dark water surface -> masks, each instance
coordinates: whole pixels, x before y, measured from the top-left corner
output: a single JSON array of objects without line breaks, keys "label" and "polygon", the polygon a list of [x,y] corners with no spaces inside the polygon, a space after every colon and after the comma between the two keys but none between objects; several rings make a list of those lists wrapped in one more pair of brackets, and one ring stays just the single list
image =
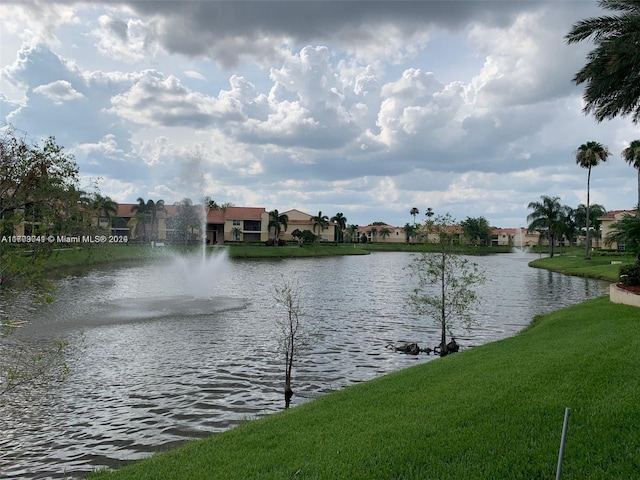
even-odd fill
[{"label": "dark water surface", "polygon": [[[277,350],[275,318],[282,315],[273,301],[273,285],[282,285],[283,279],[298,279],[307,330],[311,333],[311,345],[294,367],[294,406],[331,391],[436,358],[422,354],[416,357],[395,353],[387,345],[413,340],[426,347],[438,344],[438,329],[410,311],[406,302],[414,283],[404,268],[412,258],[410,253],[376,253],[366,256],[260,261],[229,261],[222,254],[205,263],[181,259],[162,265],[106,268],[59,280],[55,303],[48,306],[30,306],[24,300],[3,306],[6,311],[31,323],[0,343],[0,349],[18,341],[36,351],[56,337],[70,341],[68,360],[70,374],[63,384],[34,392],[20,409],[8,406],[12,399],[8,397],[0,422],[0,478],[83,478],[86,473],[100,467],[116,468],[189,440],[233,427],[244,420],[280,410],[283,406],[283,365]],[[481,289],[483,301],[477,312],[478,325],[470,331],[455,332],[463,350],[518,333],[534,316],[608,293],[608,283],[528,268],[528,262],[538,257],[524,253],[471,258],[481,266],[489,280]]]}]

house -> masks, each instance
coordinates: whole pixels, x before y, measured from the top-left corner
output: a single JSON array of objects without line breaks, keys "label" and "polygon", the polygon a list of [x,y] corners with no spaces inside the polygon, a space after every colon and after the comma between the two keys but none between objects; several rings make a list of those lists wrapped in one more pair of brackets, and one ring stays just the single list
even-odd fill
[{"label": "house", "polygon": [[[603,239],[606,239],[607,235],[614,230],[613,224],[623,219],[625,215],[637,215],[637,210],[613,210],[608,212],[603,216],[597,218],[601,223],[601,235]],[[605,246],[612,249],[623,250],[625,249],[625,245],[614,242]]]},{"label": "house", "polygon": [[492,235],[491,246],[510,246],[516,248],[522,248],[534,246],[539,244],[540,238],[539,232],[529,232],[524,228],[501,228],[492,230]]},{"label": "house", "polygon": [[369,226],[358,227],[356,234],[357,238],[360,239],[364,236],[368,242],[383,243],[406,243],[407,241],[404,227],[397,227],[378,222],[377,223],[368,225]]}]

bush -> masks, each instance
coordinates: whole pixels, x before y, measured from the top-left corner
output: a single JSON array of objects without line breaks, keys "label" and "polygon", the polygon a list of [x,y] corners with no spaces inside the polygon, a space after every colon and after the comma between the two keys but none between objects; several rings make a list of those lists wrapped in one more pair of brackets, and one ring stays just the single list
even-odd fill
[{"label": "bush", "polygon": [[619,271],[620,275],[620,280],[622,284],[627,285],[640,285],[640,264],[635,264],[631,265],[627,265],[621,266]]}]

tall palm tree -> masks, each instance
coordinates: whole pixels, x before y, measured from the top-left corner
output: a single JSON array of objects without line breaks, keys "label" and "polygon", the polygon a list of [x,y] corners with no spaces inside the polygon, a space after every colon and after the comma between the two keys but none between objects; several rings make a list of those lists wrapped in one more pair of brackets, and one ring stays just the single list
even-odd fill
[{"label": "tall palm tree", "polygon": [[568,44],[574,44],[591,38],[596,46],[588,55],[586,65],[574,76],[573,81],[578,85],[586,83],[584,94],[585,105],[583,110],[585,114],[593,113],[597,121],[632,114],[633,123],[637,123],[640,118],[640,65],[637,54],[640,43],[640,3],[636,0],[599,0],[599,6],[606,10],[618,11],[618,15],[609,15],[591,18],[577,22],[565,37]]},{"label": "tall palm tree", "polygon": [[546,232],[550,251],[550,257],[554,257],[554,245],[556,236],[562,229],[562,207],[559,197],[550,197],[542,195],[541,202],[530,202],[527,208],[533,211],[526,217],[529,223],[528,232],[538,231],[545,234]]},{"label": "tall palm tree", "polygon": [[346,228],[347,222],[347,218],[340,212],[339,212],[331,218],[330,221],[334,222],[336,231],[335,234],[335,239],[337,245],[338,241],[343,242],[344,238],[344,231]]},{"label": "tall palm tree", "polygon": [[383,241],[391,235],[391,231],[388,228],[384,227],[380,229],[380,230],[378,233],[383,240]]},{"label": "tall palm tree", "polygon": [[420,214],[419,213],[419,209],[417,207],[413,207],[410,211],[410,215],[414,216],[413,217],[413,222],[415,227],[416,219],[415,221],[416,215]]},{"label": "tall palm tree", "polygon": [[412,225],[408,223],[404,226],[405,235],[405,239],[406,243],[410,243],[412,238],[415,234],[417,229],[416,229],[415,225]]},{"label": "tall palm tree", "polygon": [[280,233],[282,230],[281,226],[283,227],[285,232],[286,232],[288,225],[289,217],[285,214],[279,214],[278,210],[276,209],[269,212],[269,219],[268,230],[274,229],[274,246],[278,246],[278,240]]},{"label": "tall palm tree", "polygon": [[590,185],[591,169],[602,162],[606,162],[608,158],[611,154],[607,147],[597,142],[591,141],[581,145],[576,151],[575,156],[576,162],[579,166],[588,170],[587,185],[586,221],[586,234],[585,259],[590,260],[590,216],[589,212],[590,206]]},{"label": "tall palm tree", "polygon": [[640,208],[640,140],[633,140],[628,147],[623,150],[621,154],[625,161],[636,169],[638,170],[638,199],[637,208]]},{"label": "tall palm tree", "polygon": [[317,226],[318,230],[318,240],[320,240],[321,234],[324,229],[328,227],[329,223],[329,219],[328,216],[324,215],[319,211],[317,216],[312,216],[311,221],[313,224],[313,230],[314,234]]}]

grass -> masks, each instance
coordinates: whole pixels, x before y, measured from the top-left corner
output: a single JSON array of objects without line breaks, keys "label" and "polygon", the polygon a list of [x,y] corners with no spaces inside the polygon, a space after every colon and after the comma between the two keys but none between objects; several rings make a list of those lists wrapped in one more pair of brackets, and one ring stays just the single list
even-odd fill
[{"label": "grass", "polygon": [[[608,281],[615,282],[619,281],[619,269],[621,265],[635,263],[635,257],[631,255],[592,255],[590,260],[584,260],[584,251],[581,253],[577,252],[561,255],[556,255],[552,258],[548,257],[542,258],[534,261],[529,264],[532,267],[545,269],[558,272],[569,275],[603,279]],[[612,264],[611,261],[622,262],[621,264]]]},{"label": "grass", "polygon": [[514,479],[552,478],[555,472],[565,406],[572,409],[563,466],[563,479],[632,478],[640,471],[640,411],[637,407],[640,390],[636,369],[640,362],[640,315],[635,307],[612,304],[604,297],[536,318],[530,327],[517,336],[391,374],[322,397],[314,401],[234,428],[115,471],[92,474],[91,479],[125,480],[130,479],[422,479],[427,478]]}]

